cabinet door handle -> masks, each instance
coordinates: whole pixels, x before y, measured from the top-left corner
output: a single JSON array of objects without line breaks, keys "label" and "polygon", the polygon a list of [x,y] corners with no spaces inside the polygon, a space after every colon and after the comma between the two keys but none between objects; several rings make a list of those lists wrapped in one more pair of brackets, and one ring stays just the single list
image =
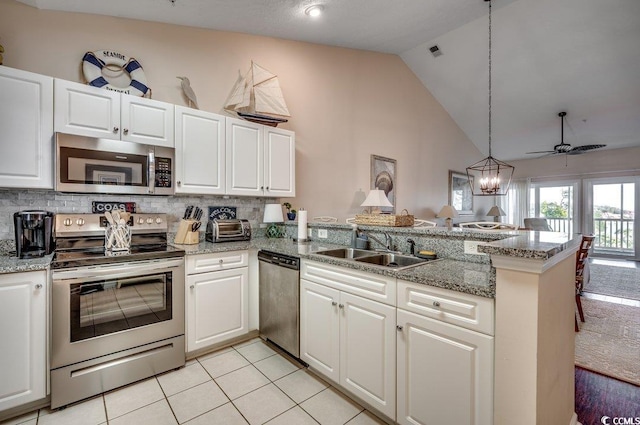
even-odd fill
[{"label": "cabinet door handle", "polygon": [[342,309],[344,308],[344,304],[339,304],[339,308]]},{"label": "cabinet door handle", "polygon": [[264,186],[261,186],[260,190],[264,190]]},{"label": "cabinet door handle", "polygon": [[336,306],[337,304],[337,302],[333,301],[331,302],[332,306]]},{"label": "cabinet door handle", "polygon": [[118,127],[114,127],[113,129],[113,133],[116,134],[119,132],[119,128]]},{"label": "cabinet door handle", "polygon": [[397,330],[397,331],[402,332],[403,330],[403,326],[399,325],[396,326]]},{"label": "cabinet door handle", "polygon": [[43,285],[41,284],[36,284],[35,287],[37,289],[42,289]]},{"label": "cabinet door handle", "polygon": [[434,307],[440,307],[440,302],[436,301],[434,301],[433,304]]},{"label": "cabinet door handle", "polygon": [[176,182],[178,186],[181,186],[181,181],[178,181]]},{"label": "cabinet door handle", "polygon": [[125,128],[124,130],[123,128],[123,134],[126,135],[128,134],[129,130]]},{"label": "cabinet door handle", "polygon": [[195,287],[195,285],[190,285],[190,289],[194,289]]},{"label": "cabinet door handle", "polygon": [[267,186],[266,188],[267,192],[269,190],[269,186]]}]

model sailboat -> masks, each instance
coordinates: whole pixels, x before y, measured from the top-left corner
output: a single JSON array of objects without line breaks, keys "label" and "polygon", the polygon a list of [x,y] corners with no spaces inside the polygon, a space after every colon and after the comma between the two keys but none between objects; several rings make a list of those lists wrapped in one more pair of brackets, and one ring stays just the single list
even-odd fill
[{"label": "model sailboat", "polygon": [[242,118],[252,121],[272,126],[276,126],[280,123],[287,122],[286,117],[290,116],[289,111],[287,107],[276,75],[257,64],[252,61],[250,68],[244,76],[238,79],[224,107],[225,110],[236,113]]}]

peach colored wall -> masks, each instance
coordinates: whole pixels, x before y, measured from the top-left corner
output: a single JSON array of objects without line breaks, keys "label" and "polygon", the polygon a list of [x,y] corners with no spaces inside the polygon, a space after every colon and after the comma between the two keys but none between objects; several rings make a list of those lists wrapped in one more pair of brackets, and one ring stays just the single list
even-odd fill
[{"label": "peach colored wall", "polygon": [[640,147],[618,149],[595,151],[579,155],[567,156],[561,155],[535,159],[530,159],[510,162],[515,168],[514,178],[547,178],[597,175],[602,177],[620,175],[640,175]]},{"label": "peach colored wall", "polygon": [[[240,71],[244,73],[252,59],[278,75],[292,116],[289,122],[281,127],[296,131],[297,141],[297,197],[289,201],[296,207],[305,207],[311,215],[332,215],[344,218],[360,211],[360,204],[369,188],[370,154],[396,158],[398,166],[396,181],[398,211],[406,208],[419,217],[430,218],[447,202],[448,169],[460,171],[483,156],[398,56],[233,33],[91,15],[38,10],[10,0],[0,0],[0,40],[6,49],[4,65],[74,81],[82,81],[80,63],[84,52],[107,48],[135,57],[143,66],[155,99],[186,105],[176,76],[187,75],[197,95],[201,109],[219,113]],[[486,211],[486,200],[476,198],[477,208]]]}]

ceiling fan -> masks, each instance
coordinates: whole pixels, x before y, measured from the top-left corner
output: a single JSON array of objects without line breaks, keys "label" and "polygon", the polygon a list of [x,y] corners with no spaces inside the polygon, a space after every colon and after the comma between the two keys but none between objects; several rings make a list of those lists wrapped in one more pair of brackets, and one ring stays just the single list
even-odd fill
[{"label": "ceiling fan", "polygon": [[564,154],[571,155],[575,155],[584,153],[591,150],[602,148],[606,146],[605,144],[593,144],[589,145],[573,146],[567,143],[564,143],[564,117],[568,114],[565,112],[561,112],[557,115],[561,118],[561,143],[554,146],[553,150],[543,151],[528,152],[525,154],[547,154],[542,156]]}]

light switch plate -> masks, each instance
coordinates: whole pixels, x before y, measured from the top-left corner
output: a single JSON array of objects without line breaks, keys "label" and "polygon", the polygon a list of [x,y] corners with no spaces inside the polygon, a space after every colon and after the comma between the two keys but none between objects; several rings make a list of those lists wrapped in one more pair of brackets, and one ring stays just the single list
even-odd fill
[{"label": "light switch plate", "polygon": [[326,238],[328,237],[328,233],[327,229],[318,229],[318,238]]}]

